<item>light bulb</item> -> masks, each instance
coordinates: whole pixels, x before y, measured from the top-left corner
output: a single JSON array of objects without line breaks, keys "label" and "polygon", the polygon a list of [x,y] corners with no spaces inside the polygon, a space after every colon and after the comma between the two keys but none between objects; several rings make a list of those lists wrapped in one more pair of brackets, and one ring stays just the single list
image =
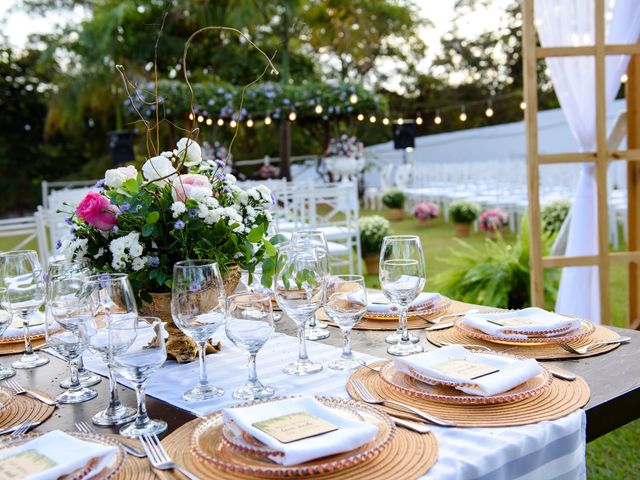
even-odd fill
[{"label": "light bulb", "polygon": [[422,125],[423,121],[422,117],[420,116],[418,116],[415,121],[416,124],[418,125]]},{"label": "light bulb", "polygon": [[525,110],[527,105],[526,106],[526,102],[522,101],[520,104],[520,108],[523,110]]},{"label": "light bulb", "polygon": [[357,120],[359,121],[363,121],[364,119],[364,115],[360,113],[360,114],[357,115]]},{"label": "light bulb", "polygon": [[194,117],[193,113],[190,113],[189,116],[189,120],[193,120],[194,118]]},{"label": "light bulb", "polygon": [[252,119],[248,119],[246,125],[250,128],[254,126],[254,121]]},{"label": "light bulb", "polygon": [[400,118],[397,120],[397,124],[399,125],[403,125],[404,121],[402,118]]},{"label": "light bulb", "polygon": [[292,120],[292,122],[296,120],[297,116],[296,112],[292,111],[289,115],[288,117],[291,122]]},{"label": "light bulb", "polygon": [[323,112],[323,108],[322,105],[318,104],[315,107],[315,113],[317,114],[321,114]]},{"label": "light bulb", "polygon": [[383,118],[382,122],[384,125],[388,125],[390,121],[389,120],[386,116],[385,118]]},{"label": "light bulb", "polygon": [[206,120],[206,124],[207,126],[211,126],[213,124],[213,120],[211,118],[207,118]]},{"label": "light bulb", "polygon": [[460,119],[460,121],[465,122],[467,119],[467,114],[464,112],[462,112],[459,117]]},{"label": "light bulb", "polygon": [[219,126],[223,126],[224,124],[224,120],[221,118],[220,117],[217,121],[217,125]]},{"label": "light bulb", "polygon": [[371,123],[375,123],[376,121],[376,117],[373,115],[372,114],[369,118],[369,120]]},{"label": "light bulb", "polygon": [[198,122],[201,123],[204,121],[204,117],[201,115],[200,114],[197,118]]},{"label": "light bulb", "polygon": [[356,93],[352,93],[349,98],[349,102],[352,104],[356,104],[358,101],[358,97]]},{"label": "light bulb", "polygon": [[438,114],[434,119],[434,123],[438,125],[442,123],[442,120],[440,116]]},{"label": "light bulb", "polygon": [[628,80],[628,75],[626,73],[621,76],[621,83],[626,83]]},{"label": "light bulb", "polygon": [[230,127],[232,128],[236,128],[237,124],[236,120],[231,120],[230,123]]},{"label": "light bulb", "polygon": [[485,111],[485,115],[488,117],[492,117],[494,113],[493,109],[491,107],[487,107],[487,109]]},{"label": "light bulb", "polygon": [[270,116],[266,116],[268,117],[265,117],[264,121],[265,125],[270,125],[272,122],[272,120]]}]

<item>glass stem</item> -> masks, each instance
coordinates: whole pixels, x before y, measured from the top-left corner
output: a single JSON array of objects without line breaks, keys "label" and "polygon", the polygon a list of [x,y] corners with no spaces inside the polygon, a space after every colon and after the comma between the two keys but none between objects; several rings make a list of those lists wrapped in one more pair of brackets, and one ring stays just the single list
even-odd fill
[{"label": "glass stem", "polygon": [[114,415],[116,410],[121,406],[119,399],[117,388],[117,383],[115,371],[113,370],[110,361],[107,365],[109,379],[110,399],[109,404],[107,410],[109,415]]},{"label": "glass stem", "polygon": [[312,329],[316,327],[316,325],[317,327],[315,314],[313,314],[307,323],[308,328]]},{"label": "glass stem", "polygon": [[257,354],[253,353],[249,355],[249,367],[248,380],[248,384],[254,386],[259,383],[257,374],[256,365],[256,355]]},{"label": "glass stem", "polygon": [[78,369],[78,374],[79,376],[85,373],[84,365],[83,362],[83,358],[81,354],[76,361]]},{"label": "glass stem", "polygon": [[305,333],[305,322],[298,324],[298,330],[297,335],[298,333],[299,347],[299,353],[298,362],[308,362],[308,357],[306,348]]},{"label": "glass stem", "polygon": [[206,341],[204,342],[198,342],[199,364],[199,384],[202,386],[208,386],[208,381],[206,368],[205,364],[206,348]]},{"label": "glass stem", "polygon": [[345,359],[352,359],[353,356],[351,348],[351,331],[349,328],[348,330],[344,330],[342,331],[343,335],[343,341],[344,341],[343,345],[342,358]]},{"label": "glass stem", "polygon": [[135,425],[138,427],[144,427],[148,424],[149,419],[146,408],[145,396],[145,392],[144,387],[142,383],[137,383],[133,386],[135,387],[137,406],[137,413],[135,421]]},{"label": "glass stem", "polygon": [[78,373],[78,358],[69,361],[70,379],[70,385],[68,389],[69,392],[74,392],[78,391],[82,388],[80,384]]},{"label": "glass stem", "polygon": [[401,330],[401,343],[410,343],[409,330],[408,332],[407,310],[407,306],[399,305],[399,327]]},{"label": "glass stem", "polygon": [[30,328],[28,316],[28,312],[22,312],[21,315],[23,323],[24,335],[25,346],[25,350],[24,355],[28,356],[34,354],[32,347],[30,335]]}]

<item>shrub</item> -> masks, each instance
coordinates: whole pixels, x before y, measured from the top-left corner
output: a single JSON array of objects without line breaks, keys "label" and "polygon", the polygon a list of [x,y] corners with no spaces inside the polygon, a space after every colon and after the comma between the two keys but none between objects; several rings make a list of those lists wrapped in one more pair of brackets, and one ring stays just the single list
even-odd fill
[{"label": "shrub", "polygon": [[384,237],[391,234],[390,224],[388,220],[380,216],[375,215],[373,216],[363,217],[359,219],[359,224],[361,247],[361,252],[363,257],[370,255],[376,255],[380,253]]},{"label": "shrub", "polygon": [[414,209],[413,215],[419,220],[425,220],[429,218],[434,218],[438,217],[439,213],[439,209],[438,205],[432,202],[426,201],[418,204]]},{"label": "shrub", "polygon": [[403,208],[406,200],[406,196],[402,190],[396,189],[390,189],[383,194],[382,198],[382,202],[385,207],[392,209],[399,209]]},{"label": "shrub", "polygon": [[557,200],[543,207],[541,213],[542,228],[545,233],[552,235],[557,234],[562,226],[571,208],[571,202],[567,200]]},{"label": "shrub", "polygon": [[481,230],[490,231],[497,230],[501,229],[508,224],[508,214],[499,208],[489,209],[483,212],[480,217],[479,224]]},{"label": "shrub", "polygon": [[449,207],[449,214],[452,220],[457,223],[470,223],[477,219],[480,213],[480,209],[477,204],[464,200],[459,200],[451,203]]}]

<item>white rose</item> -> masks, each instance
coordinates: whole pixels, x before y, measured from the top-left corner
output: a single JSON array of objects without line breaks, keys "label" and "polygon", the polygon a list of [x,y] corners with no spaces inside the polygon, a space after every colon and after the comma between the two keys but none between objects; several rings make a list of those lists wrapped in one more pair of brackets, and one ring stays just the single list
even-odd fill
[{"label": "white rose", "polygon": [[105,172],[105,185],[110,188],[119,188],[128,179],[137,177],[137,170],[132,166],[125,167],[121,167],[114,169],[110,169]]},{"label": "white rose", "polygon": [[146,161],[142,168],[143,175],[146,180],[165,185],[173,179],[177,173],[171,161],[163,156],[156,156]]},{"label": "white rose", "polygon": [[202,161],[202,157],[201,148],[198,143],[191,139],[186,138],[182,138],[177,144],[177,156],[181,158],[184,166],[189,167],[199,165]]}]

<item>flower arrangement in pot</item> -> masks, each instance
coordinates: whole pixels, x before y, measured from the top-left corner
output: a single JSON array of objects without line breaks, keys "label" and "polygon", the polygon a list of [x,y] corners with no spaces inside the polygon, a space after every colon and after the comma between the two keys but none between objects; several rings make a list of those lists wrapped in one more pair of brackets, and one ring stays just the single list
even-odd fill
[{"label": "flower arrangement in pot", "polygon": [[389,209],[388,216],[389,220],[402,220],[404,217],[404,205],[406,201],[406,195],[401,189],[390,189],[383,193],[382,200],[383,205]]},{"label": "flower arrangement in pot", "polygon": [[379,271],[379,263],[380,253],[384,237],[391,234],[390,224],[388,220],[378,215],[363,217],[358,220],[359,225],[361,249],[361,253],[366,265],[368,275],[377,275]]},{"label": "flower arrangement in pot", "polygon": [[499,208],[485,210],[480,216],[479,223],[480,229],[487,232],[487,237],[494,240],[498,231],[502,232],[504,228],[508,223],[508,214]]},{"label": "flower arrangement in pot", "polygon": [[325,151],[325,157],[353,157],[358,158],[362,156],[364,148],[363,147],[363,143],[358,140],[356,136],[349,136],[343,133],[343,134],[336,138],[331,139],[327,148]]},{"label": "flower arrangement in pot", "polygon": [[464,200],[458,200],[453,202],[449,206],[449,214],[455,225],[455,236],[460,237],[468,237],[470,234],[470,229],[471,223],[477,219],[480,213],[480,209],[477,204]]},{"label": "flower arrangement in pot", "polygon": [[[253,271],[258,263],[277,254],[274,246],[281,238],[267,239],[267,233],[272,217],[269,210],[273,202],[272,194],[266,186],[261,185],[245,190],[237,186],[232,175],[224,173],[225,163],[218,159],[204,159],[199,144],[190,138],[182,138],[174,150],[149,158],[139,172],[133,165],[109,170],[99,184],[101,191],[87,194],[67,221],[72,225],[74,235],[58,244],[59,251],[70,260],[86,259],[96,272],[118,272],[127,273],[139,302],[141,314],[160,316],[168,325],[167,330],[170,334],[166,349],[179,361],[190,361],[196,358],[196,344],[173,325],[169,307],[173,265],[184,259],[213,259],[218,263],[224,278],[226,294],[232,293],[240,278],[239,268]],[[268,269],[273,263],[265,262]]]},{"label": "flower arrangement in pot", "polygon": [[413,213],[418,222],[420,226],[430,226],[432,219],[439,217],[439,208],[437,204],[433,202],[428,201],[424,201],[416,205],[414,209]]}]

